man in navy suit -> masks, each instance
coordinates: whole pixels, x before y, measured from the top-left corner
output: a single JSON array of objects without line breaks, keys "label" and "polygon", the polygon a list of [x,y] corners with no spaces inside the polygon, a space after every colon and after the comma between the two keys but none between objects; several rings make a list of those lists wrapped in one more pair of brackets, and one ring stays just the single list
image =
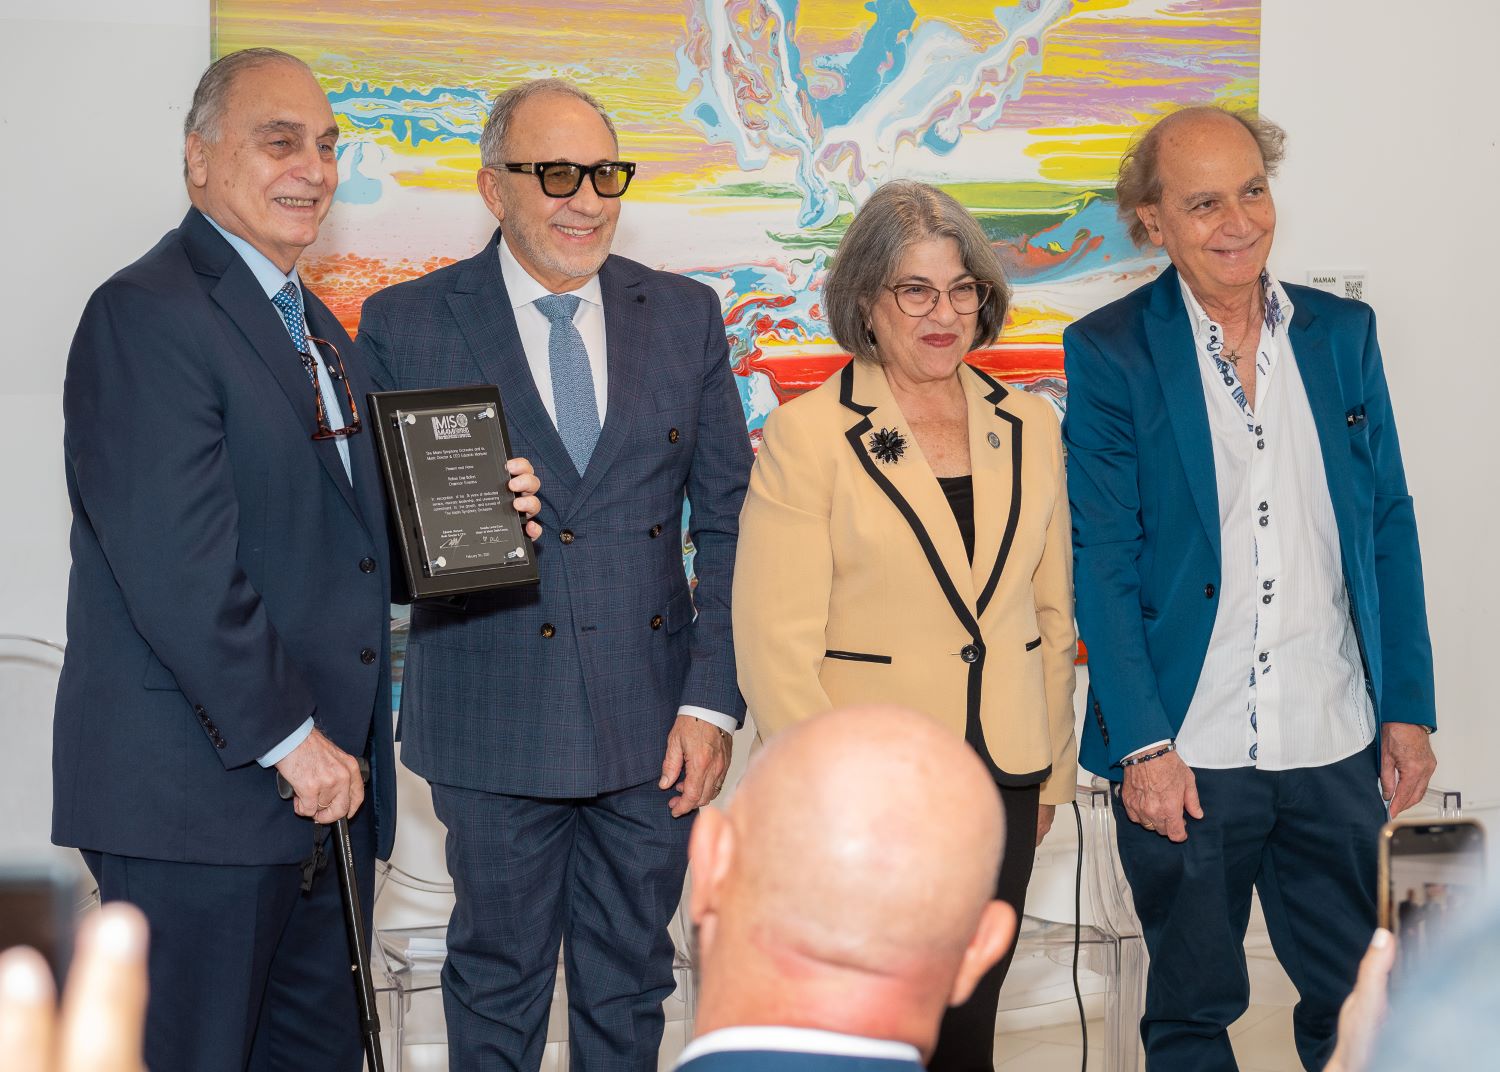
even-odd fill
[{"label": "man in navy suit", "polygon": [[[674,989],[669,921],[680,897],[693,810],[717,794],[743,707],[736,685],[729,601],[738,519],[752,458],[716,295],[701,284],[608,254],[633,164],[621,161],[613,126],[595,101],[566,82],[548,80],[516,86],[497,97],[481,138],[480,194],[502,228],[478,256],[375,295],[363,307],[360,339],[386,388],[423,388],[472,383],[498,384],[515,450],[533,459],[548,493],[540,507],[539,586],[415,605],[402,692],[403,761],[431,783],[456,893],[442,981],[453,1066],[534,1070],[539,1066],[561,941],[570,1003],[570,1047],[583,1068],[654,1069],[663,1025],[662,1002]],[[690,502],[696,590],[686,582],[680,534],[685,495]],[[519,676],[529,683],[524,698],[509,686]]]},{"label": "man in navy suit", "polygon": [[[361,1043],[334,868],[302,872],[325,825],[348,816],[367,913],[376,855],[388,855],[394,834],[394,779],[390,705],[386,520],[371,436],[357,434],[369,378],[354,345],[324,304],[302,287],[294,265],[331,206],[337,179],[337,126],[326,98],[306,65],[285,53],[259,48],[222,57],[201,78],[186,122],[185,175],[192,207],[178,228],[95,291],[83,315],[68,360],[64,394],[66,478],[73,510],[67,649],[56,705],[54,841],[82,849],[104,900],[127,899],[142,908],[152,928],[146,1060],[153,1070],[361,1069]],[[292,806],[277,797],[277,770],[296,791]],[[356,757],[369,758],[369,809]],[[527,475],[511,487],[536,490]]]},{"label": "man in navy suit", "polygon": [[1161,277],[1071,326],[1064,335],[1069,395],[1064,431],[1074,530],[1077,618],[1091,659],[1081,762],[1118,783],[1119,848],[1152,959],[1142,1034],[1151,1070],[1235,1068],[1226,1030],[1249,1002],[1243,944],[1253,889],[1258,891],[1275,951],[1301,994],[1293,1023],[1304,1066],[1321,1069],[1332,1048],[1338,1013],[1375,922],[1377,830],[1386,818],[1421,798],[1436,763],[1427,737],[1435,725],[1432,666],[1416,528],[1371,310],[1361,303],[1278,282],[1266,268],[1276,220],[1268,179],[1281,159],[1284,134],[1273,123],[1212,108],[1194,108],[1160,120],[1127,154],[1118,179],[1119,206],[1138,244],[1164,247],[1173,265]]},{"label": "man in navy suit", "polygon": [[1012,906],[993,898],[1005,826],[995,782],[970,747],[927,716],[894,707],[846,708],[818,715],[777,735],[753,762],[727,810],[710,809],[700,817],[692,841],[692,915],[698,929],[701,968],[696,1040],[681,1054],[679,1072],[917,1072],[933,1052],[943,1011],[966,1000],[984,974],[1012,945],[1018,920]]}]

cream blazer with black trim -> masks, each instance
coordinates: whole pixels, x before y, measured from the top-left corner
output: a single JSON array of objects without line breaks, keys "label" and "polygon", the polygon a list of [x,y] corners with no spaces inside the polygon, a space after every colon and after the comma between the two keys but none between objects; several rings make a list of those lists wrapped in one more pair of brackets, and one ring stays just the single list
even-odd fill
[{"label": "cream blazer with black trim", "polygon": [[[778,409],[768,418],[741,518],[733,596],[734,631],[739,684],[763,736],[833,706],[891,702],[927,712],[966,736],[1003,786],[1042,783],[1042,803],[1072,800],[1076,769],[1073,696],[1076,637],[1073,613],[1070,524],[1059,425],[1050,405],[965,364],[959,373],[966,397],[976,519],[975,554],[971,567],[956,520],[879,367],[855,361],[818,388]],[[906,447],[898,458],[883,461],[871,450],[876,432],[900,431]]]}]

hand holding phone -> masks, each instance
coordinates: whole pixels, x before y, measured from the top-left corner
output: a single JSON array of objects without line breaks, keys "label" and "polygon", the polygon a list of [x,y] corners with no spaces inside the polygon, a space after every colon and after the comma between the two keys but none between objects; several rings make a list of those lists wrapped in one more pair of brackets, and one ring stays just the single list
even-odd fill
[{"label": "hand holding phone", "polygon": [[1381,830],[1379,861],[1379,924],[1397,937],[1397,964],[1392,976],[1394,986],[1411,977],[1441,944],[1450,926],[1483,893],[1485,870],[1485,837],[1482,825],[1471,819],[1407,819],[1389,821]]}]

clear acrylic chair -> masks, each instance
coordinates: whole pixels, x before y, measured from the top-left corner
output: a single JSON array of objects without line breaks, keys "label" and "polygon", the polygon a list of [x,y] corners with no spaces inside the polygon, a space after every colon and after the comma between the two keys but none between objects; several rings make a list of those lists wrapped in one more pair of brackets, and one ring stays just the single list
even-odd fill
[{"label": "clear acrylic chair", "polygon": [[[446,918],[433,924],[390,928],[375,925],[373,967],[377,975],[376,990],[385,996],[382,1029],[392,1072],[402,1072],[406,1047],[447,1045],[440,990],[440,976],[446,953]],[[690,927],[686,918],[686,892],[670,925],[675,950],[673,970],[677,988],[663,1005],[668,1030],[663,1042],[684,1045],[691,1039],[695,1015],[696,979]],[[376,908],[393,886],[411,894],[452,905],[453,889],[451,881],[423,879],[385,861],[377,862]],[[560,957],[546,1039],[552,1068],[565,1069],[568,1064],[568,1024],[565,971]]]},{"label": "clear acrylic chair", "polygon": [[65,644],[39,636],[0,632],[0,732],[7,746],[0,754],[0,814],[6,818],[0,825],[0,858],[60,864],[78,878],[80,912],[98,905],[97,887],[77,850],[51,845],[52,789],[51,767],[53,714]]},{"label": "clear acrylic chair", "polygon": [[[1077,932],[1079,990],[1086,995],[1103,994],[1105,1029],[1102,1050],[1104,1072],[1135,1072],[1139,1047],[1138,1025],[1144,1006],[1146,957],[1141,930],[1118,857],[1109,782],[1095,777],[1088,785],[1077,785],[1075,797],[1082,825],[1082,895],[1084,919]],[[1070,970],[1074,955],[1075,929],[1073,921],[1052,920],[1029,914],[1022,918],[1014,961],[1001,996],[1002,1012],[1075,1001]],[[1070,824],[1067,809],[1060,809],[1054,831]]]}]

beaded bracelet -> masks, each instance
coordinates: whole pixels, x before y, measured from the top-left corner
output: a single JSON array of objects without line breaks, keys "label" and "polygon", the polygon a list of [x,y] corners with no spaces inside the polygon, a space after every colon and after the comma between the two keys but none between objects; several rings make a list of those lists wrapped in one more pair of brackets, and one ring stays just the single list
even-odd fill
[{"label": "beaded bracelet", "polygon": [[1120,767],[1128,767],[1157,759],[1176,750],[1175,743],[1169,742],[1158,750],[1145,754],[1124,759],[1120,761]]}]

